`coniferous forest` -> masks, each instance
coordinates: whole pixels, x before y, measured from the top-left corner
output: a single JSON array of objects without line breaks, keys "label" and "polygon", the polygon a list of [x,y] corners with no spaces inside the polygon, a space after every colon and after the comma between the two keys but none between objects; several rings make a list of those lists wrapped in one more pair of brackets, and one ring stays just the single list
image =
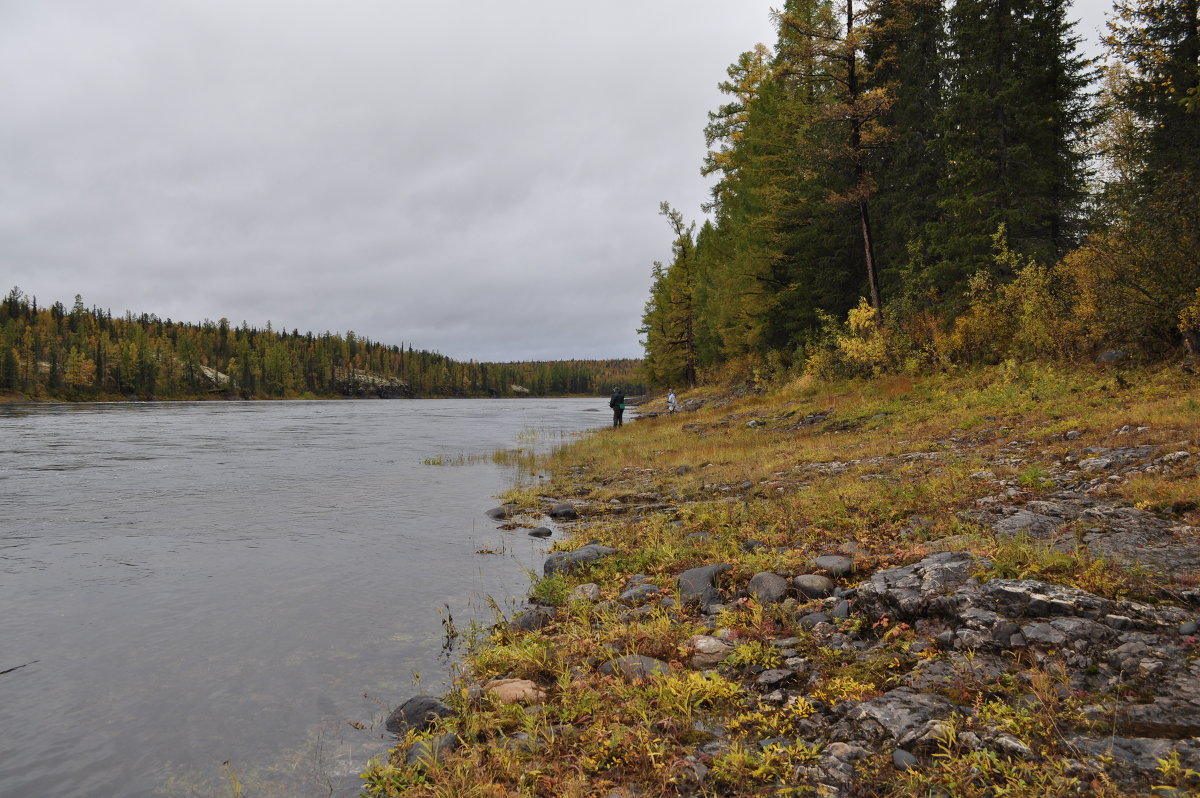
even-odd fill
[{"label": "coniferous forest", "polygon": [[1025,358],[1080,360],[1118,349],[1121,357],[1150,358],[1200,350],[1200,56],[1197,0],[1118,0],[1110,14],[1103,58],[1084,58],[1064,0],[789,0],[774,14],[778,39],[741,54],[720,86],[729,101],[710,114],[703,171],[716,177],[707,219],[698,227],[665,202],[660,208],[674,244],[670,263],[655,263],[643,320],[646,377],[654,384],[693,384],[709,375],[756,377],[804,373],[832,377],[918,371]]},{"label": "coniferous forest", "polygon": [[16,287],[0,303],[0,389],[31,398],[71,400],[138,398],[142,399],[386,397],[442,397],[604,394],[619,383],[631,394],[643,391],[634,374],[639,362],[631,359],[490,363],[457,361],[439,353],[378,343],[353,334],[287,332],[232,325],[225,319],[189,325],[148,315],[114,317],[110,311],[86,307],[78,295],[70,311],[59,302],[44,308]]}]

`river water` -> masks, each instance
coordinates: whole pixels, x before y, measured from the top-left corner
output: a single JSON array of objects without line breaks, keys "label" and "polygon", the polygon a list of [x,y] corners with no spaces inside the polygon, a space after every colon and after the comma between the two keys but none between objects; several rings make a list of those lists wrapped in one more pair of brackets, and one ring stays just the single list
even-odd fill
[{"label": "river water", "polygon": [[543,451],[606,421],[603,399],[99,404],[0,406],[0,672],[0,765],[0,797],[214,796],[347,796],[358,794],[358,772],[390,742],[382,721],[390,709],[417,691],[436,692],[447,683],[453,656],[442,652],[447,619],[459,628],[494,618],[486,597],[523,596],[547,546],[520,529],[505,531],[483,515],[498,494],[523,478],[511,458],[492,458],[497,450]]}]

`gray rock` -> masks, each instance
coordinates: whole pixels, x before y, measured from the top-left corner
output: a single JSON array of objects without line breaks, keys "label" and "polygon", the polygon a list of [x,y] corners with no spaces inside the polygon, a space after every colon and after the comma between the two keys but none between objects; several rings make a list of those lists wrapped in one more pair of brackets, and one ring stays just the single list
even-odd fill
[{"label": "gray rock", "polygon": [[578,512],[575,506],[568,502],[561,502],[552,506],[547,513],[550,518],[558,520],[572,520],[578,518]]},{"label": "gray rock", "polygon": [[690,646],[694,652],[691,660],[693,667],[700,669],[710,668],[719,664],[729,657],[737,649],[735,645],[725,640],[710,635],[695,635],[690,640]]},{"label": "gray rock", "polygon": [[829,623],[833,620],[830,615],[822,611],[807,614],[798,619],[798,623],[802,628],[810,630],[822,623]]},{"label": "gray rock", "polygon": [[1033,756],[1033,752],[1027,745],[1011,735],[1004,733],[1000,733],[990,740],[990,747],[997,751],[1013,758],[1025,760],[1029,759]]},{"label": "gray rock", "polygon": [[866,608],[872,616],[889,615],[898,616],[906,620],[920,615],[940,598],[965,584],[971,577],[971,572],[982,562],[972,554],[965,552],[943,552],[931,555],[912,565],[879,571],[859,586],[857,597],[860,605]]},{"label": "gray rock", "polygon": [[598,602],[601,598],[602,594],[600,586],[595,583],[587,583],[579,585],[568,594],[567,601],[569,602],[582,600],[592,602]]},{"label": "gray rock", "polygon": [[533,537],[542,538],[550,537],[553,533],[552,529],[545,527],[537,527],[528,532],[529,536]]},{"label": "gray rock", "polygon": [[1019,509],[1007,517],[992,524],[992,528],[997,534],[1010,536],[1027,533],[1036,537],[1046,535],[1053,532],[1064,523],[1064,519],[1038,513],[1025,509]]},{"label": "gray rock", "polygon": [[453,715],[453,709],[434,696],[417,695],[407,700],[391,713],[385,723],[385,728],[394,734],[403,735],[410,729],[428,730],[439,718]]},{"label": "gray rock", "polygon": [[790,587],[786,579],[771,572],[760,572],[751,578],[747,588],[748,592],[756,598],[759,602],[764,604],[781,602],[786,596]]},{"label": "gray rock", "polygon": [[835,619],[844,619],[849,617],[850,613],[850,606],[849,601],[843,599],[836,604],[830,612],[830,615]]},{"label": "gray rock", "polygon": [[551,621],[553,616],[550,611],[540,608],[536,608],[521,613],[515,616],[510,623],[510,628],[515,630],[528,632],[537,630],[543,628]]},{"label": "gray rock", "polygon": [[583,565],[591,563],[603,557],[616,553],[616,549],[598,544],[591,543],[573,551],[555,552],[548,556],[543,566],[544,574],[548,576],[560,573],[572,573]]},{"label": "gray rock", "polygon": [[1200,742],[1193,740],[1152,739],[1131,737],[1114,737],[1106,736],[1096,739],[1079,736],[1071,736],[1064,741],[1072,748],[1097,757],[1112,757],[1136,774],[1147,776],[1158,776],[1159,761],[1168,757],[1174,752],[1178,754],[1181,766],[1200,771]]},{"label": "gray rock", "polygon": [[854,569],[854,564],[852,558],[841,555],[831,555],[818,556],[814,562],[817,568],[826,571],[834,579],[841,578],[850,575]]},{"label": "gray rock", "polygon": [[892,757],[893,763],[897,770],[904,771],[912,770],[918,768],[918,761],[916,756],[909,752],[902,749],[894,749]]},{"label": "gray rock", "polygon": [[690,466],[685,465],[681,465],[675,469],[675,474],[679,475],[683,475],[688,473],[692,470]]},{"label": "gray rock", "polygon": [[659,587],[653,584],[647,583],[641,583],[629,588],[620,594],[619,600],[628,603],[639,603],[660,593]]},{"label": "gray rock", "polygon": [[677,579],[681,601],[685,604],[698,603],[703,609],[722,602],[721,593],[715,588],[715,582],[718,576],[732,568],[727,564],[715,564],[690,569],[680,574]]},{"label": "gray rock", "polygon": [[1095,363],[1103,365],[1109,365],[1117,363],[1127,358],[1126,353],[1120,350],[1104,350],[1096,358]]},{"label": "gray rock", "polygon": [[1195,635],[1199,626],[1196,621],[1188,621],[1181,624],[1178,628],[1178,633],[1181,635],[1188,636]]},{"label": "gray rock", "polygon": [[512,504],[506,504],[486,511],[485,515],[494,520],[505,520],[511,518],[516,509],[516,505]]},{"label": "gray rock", "polygon": [[832,594],[835,587],[834,582],[827,576],[812,574],[794,576],[792,583],[801,593],[810,598],[825,598]]},{"label": "gray rock", "polygon": [[930,721],[945,719],[955,712],[955,706],[941,696],[925,693],[917,693],[907,688],[900,687],[876,698],[865,701],[851,708],[845,717],[852,722],[857,723],[862,731],[879,741],[889,737],[903,744],[928,730]]},{"label": "gray rock", "polygon": [[795,676],[795,672],[787,669],[769,669],[759,674],[755,681],[757,685],[761,687],[768,688],[776,687],[786,682]]},{"label": "gray rock", "polygon": [[443,759],[445,755],[454,751],[461,746],[461,742],[455,734],[449,733],[437,737],[422,739],[416,741],[409,750],[405,758],[406,764],[423,768],[437,764]]},{"label": "gray rock", "polygon": [[669,673],[670,668],[666,662],[642,655],[624,655],[604,663],[599,668],[600,672],[606,675],[619,676],[630,681],[638,681]]}]

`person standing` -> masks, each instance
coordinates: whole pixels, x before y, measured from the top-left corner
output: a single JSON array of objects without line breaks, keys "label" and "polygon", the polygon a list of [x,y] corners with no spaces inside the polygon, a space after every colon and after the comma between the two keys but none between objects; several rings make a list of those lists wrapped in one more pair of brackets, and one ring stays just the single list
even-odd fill
[{"label": "person standing", "polygon": [[677,398],[673,388],[668,388],[667,403],[669,412],[673,413],[677,412],[678,408]]},{"label": "person standing", "polygon": [[613,389],[613,393],[610,399],[609,405],[613,412],[613,426],[618,427],[623,425],[623,420],[622,418],[625,407],[625,397],[619,385]]}]

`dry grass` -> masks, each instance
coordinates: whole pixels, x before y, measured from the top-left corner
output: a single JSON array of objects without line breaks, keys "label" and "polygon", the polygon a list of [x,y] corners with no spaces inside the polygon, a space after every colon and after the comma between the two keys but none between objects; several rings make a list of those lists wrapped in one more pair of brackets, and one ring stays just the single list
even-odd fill
[{"label": "dry grass", "polygon": [[[545,495],[585,500],[597,509],[565,547],[596,539],[621,551],[580,574],[544,580],[535,588],[542,599],[559,605],[574,585],[594,581],[606,599],[617,597],[631,574],[646,574],[670,595],[678,573],[697,564],[730,563],[721,586],[737,586],[761,570],[797,571],[819,554],[853,548],[863,570],[910,562],[952,535],[956,545],[992,557],[993,576],[1031,576],[1118,596],[1138,577],[1111,564],[1054,550],[1027,539],[1000,540],[958,515],[997,485],[970,477],[1013,441],[1020,441],[1028,463],[991,470],[1032,495],[1041,489],[1051,462],[1084,446],[1128,446],[1130,437],[1113,432],[1126,425],[1151,427],[1136,439],[1166,450],[1194,447],[1200,436],[1196,379],[1170,370],[1112,373],[1009,364],[948,377],[896,378],[822,386],[803,378],[769,393],[728,402],[711,393],[704,408],[603,431],[560,449],[540,464],[554,473],[552,484],[512,491],[504,499],[537,508]],[[368,796],[602,796],[636,788],[639,795],[676,795],[696,778],[688,757],[716,725],[731,728],[732,748],[712,761],[700,795],[745,796],[810,789],[795,778],[818,754],[808,748],[760,749],[752,740],[773,730],[790,734],[807,713],[806,705],[787,713],[765,707],[739,686],[739,669],[775,665],[771,638],[789,637],[818,671],[809,698],[833,703],[878,694],[912,663],[909,630],[886,630],[877,656],[850,660],[822,648],[796,623],[796,613],[750,601],[735,604],[717,620],[742,646],[719,676],[703,676],[687,666],[687,639],[703,627],[658,610],[632,621],[583,602],[562,607],[550,626],[532,634],[500,628],[473,641],[465,668],[474,680],[503,676],[535,679],[549,690],[546,705],[535,711],[468,701],[465,682],[455,696],[460,712],[435,731],[453,730],[473,745],[425,772],[403,765],[402,750],[364,775]],[[989,779],[1012,796],[1119,793],[1104,781],[1081,785],[1060,767],[1059,727],[1074,716],[1054,690],[1054,674],[1030,671],[1035,693],[1046,700],[1030,709],[998,702],[977,708],[981,715],[1018,729],[1041,754],[1029,762],[989,759],[948,742],[929,771],[897,773],[884,752],[864,764],[863,795],[982,794],[977,785]],[[1114,488],[1125,500],[1161,512],[1194,513],[1200,478],[1191,470],[1138,476]],[[595,667],[616,652],[645,654],[672,663],[670,675],[632,685],[598,674]],[[627,514],[605,515],[615,497]],[[666,503],[666,512],[631,509]]]}]

